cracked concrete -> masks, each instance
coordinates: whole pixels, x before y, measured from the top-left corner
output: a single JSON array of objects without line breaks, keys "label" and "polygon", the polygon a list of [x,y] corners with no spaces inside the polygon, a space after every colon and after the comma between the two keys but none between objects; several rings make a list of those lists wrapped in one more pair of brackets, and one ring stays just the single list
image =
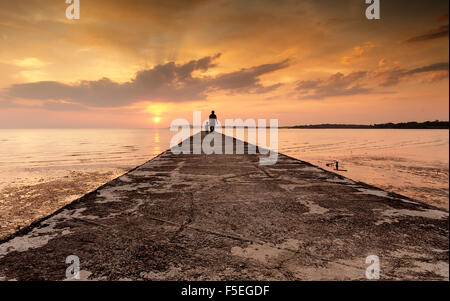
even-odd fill
[{"label": "cracked concrete", "polygon": [[259,166],[259,154],[246,154],[249,146],[245,144],[246,153],[242,155],[175,155],[168,151],[91,192],[47,217],[3,240],[0,246],[0,280],[64,280],[66,267],[65,258],[71,254],[79,256],[84,279],[92,280],[365,280],[366,258],[369,254],[380,256],[381,280],[448,280],[448,212],[341,176],[279,153],[276,165]]}]

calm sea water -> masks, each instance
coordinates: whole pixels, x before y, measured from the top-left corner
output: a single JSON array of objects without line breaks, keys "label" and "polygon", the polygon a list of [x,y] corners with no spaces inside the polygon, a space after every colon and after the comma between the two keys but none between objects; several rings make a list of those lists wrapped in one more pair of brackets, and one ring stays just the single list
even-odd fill
[{"label": "calm sea water", "polygon": [[[0,129],[0,237],[11,233],[38,218],[51,213],[65,204],[151,158],[169,148],[170,140],[174,133],[163,129]],[[325,165],[336,159],[343,171],[337,171],[343,175],[447,209],[449,202],[449,130],[338,129],[280,129],[279,134],[279,151],[290,156],[313,163],[323,168],[331,169]]]}]

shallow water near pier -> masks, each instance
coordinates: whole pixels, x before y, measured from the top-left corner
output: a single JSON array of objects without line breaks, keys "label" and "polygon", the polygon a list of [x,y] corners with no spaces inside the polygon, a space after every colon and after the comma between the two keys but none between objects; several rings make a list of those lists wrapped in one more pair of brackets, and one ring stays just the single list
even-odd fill
[{"label": "shallow water near pier", "polygon": [[[0,129],[0,237],[3,237],[27,225],[34,220],[49,214],[73,200],[150,159],[169,148],[171,138],[175,133],[165,129]],[[448,210],[449,194],[449,130],[343,129],[280,129],[278,132],[279,152],[311,163],[325,169],[334,170],[326,164],[338,160],[340,170],[334,171],[347,177],[383,188]]]}]

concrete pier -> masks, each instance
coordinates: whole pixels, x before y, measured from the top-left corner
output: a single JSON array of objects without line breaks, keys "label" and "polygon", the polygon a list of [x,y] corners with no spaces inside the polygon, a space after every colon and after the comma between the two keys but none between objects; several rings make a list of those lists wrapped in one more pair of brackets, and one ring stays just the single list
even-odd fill
[{"label": "concrete pier", "polygon": [[80,259],[81,279],[98,280],[366,280],[367,256],[378,255],[380,267],[380,280],[449,280],[449,266],[448,212],[444,211],[405,197],[384,191],[363,183],[354,181],[299,160],[280,154],[275,165],[263,166],[258,164],[261,154],[225,155],[186,154],[175,155],[169,150],[120,177],[102,186],[49,216],[10,237],[0,244],[0,280],[64,280],[67,266],[66,257],[74,254]]}]

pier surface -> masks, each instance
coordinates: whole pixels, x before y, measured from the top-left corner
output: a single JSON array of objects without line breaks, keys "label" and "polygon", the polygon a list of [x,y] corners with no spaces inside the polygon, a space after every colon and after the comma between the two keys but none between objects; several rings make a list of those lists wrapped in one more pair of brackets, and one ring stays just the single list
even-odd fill
[{"label": "pier surface", "polygon": [[276,165],[263,166],[258,164],[261,154],[225,155],[188,154],[176,155],[169,150],[155,158],[77,200],[46,218],[15,234],[0,244],[0,280],[64,280],[66,276],[66,256],[75,255],[80,259],[81,279],[98,280],[366,280],[366,258],[370,255],[378,255],[380,266],[380,280],[449,280],[449,265],[448,212],[341,176],[279,153]]}]

